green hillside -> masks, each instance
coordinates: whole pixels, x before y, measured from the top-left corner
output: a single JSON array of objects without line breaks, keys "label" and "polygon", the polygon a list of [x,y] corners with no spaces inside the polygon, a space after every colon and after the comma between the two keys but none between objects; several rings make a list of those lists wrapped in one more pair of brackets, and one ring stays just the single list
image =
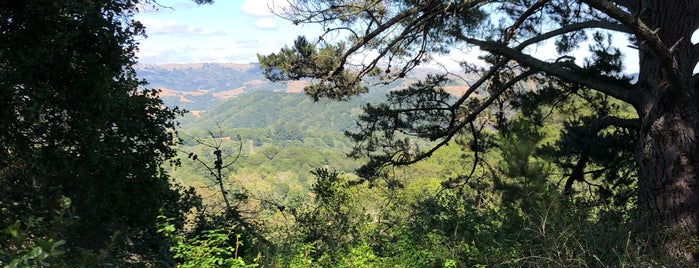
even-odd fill
[{"label": "green hillside", "polygon": [[[357,116],[363,112],[362,107],[369,103],[376,104],[386,101],[386,94],[429,74],[432,70],[426,69],[417,70],[414,77],[402,81],[385,84],[371,85],[369,93],[341,102],[322,100],[315,103],[309,96],[299,93],[300,87],[290,90],[292,83],[272,83],[265,80],[257,65],[221,64],[184,64],[180,65],[160,65],[140,66],[138,73],[150,83],[149,87],[164,88],[168,90],[162,96],[168,106],[177,106],[196,111],[179,118],[180,126],[179,133],[183,143],[180,147],[182,165],[170,171],[177,180],[202,187],[211,184],[211,179],[205,167],[186,159],[189,153],[194,153],[213,162],[210,145],[220,141],[231,159],[237,155],[237,149],[242,145],[241,156],[226,171],[232,184],[241,184],[233,188],[255,190],[264,196],[274,192],[285,200],[290,189],[296,189],[294,196],[307,194],[311,187],[312,171],[322,166],[350,174],[365,161],[352,159],[347,156],[354,144],[343,133],[355,129]],[[216,94],[232,87],[243,87],[241,93],[225,98],[218,98]],[[449,85],[455,89],[461,84],[454,82]]]},{"label": "green hillside", "polygon": [[[180,126],[179,166],[165,167],[172,178],[184,185],[194,187],[203,200],[203,227],[216,230],[224,224],[215,220],[225,214],[223,193],[231,202],[240,224],[253,224],[255,227],[241,227],[241,237],[255,246],[241,251],[251,257],[265,248],[263,240],[272,241],[277,251],[272,259],[261,261],[285,267],[299,261],[316,261],[321,267],[349,260],[368,258],[382,261],[377,267],[393,267],[408,263],[420,263],[419,267],[435,267],[457,262],[496,265],[517,257],[531,255],[521,247],[523,241],[537,241],[545,253],[549,244],[568,247],[564,242],[550,240],[528,226],[541,223],[530,216],[549,212],[561,222],[550,230],[554,236],[585,236],[599,231],[595,225],[583,225],[579,232],[569,232],[570,222],[581,223],[567,217],[602,217],[606,212],[597,212],[597,202],[627,202],[630,188],[624,185],[610,191],[590,184],[574,184],[574,202],[581,204],[579,213],[564,213],[558,208],[567,206],[560,189],[569,163],[552,153],[555,149],[580,143],[563,144],[567,134],[562,129],[576,126],[575,116],[590,116],[594,109],[607,109],[622,117],[631,108],[603,102],[611,108],[590,107],[589,102],[597,96],[571,96],[576,100],[565,106],[547,106],[535,112],[521,113],[516,107],[504,106],[508,128],[503,132],[494,127],[500,110],[493,108],[477,119],[477,138],[473,132],[459,132],[452,142],[436,151],[428,158],[409,166],[386,168],[380,179],[360,184],[357,170],[368,162],[365,154],[360,160],[347,157],[356,144],[343,134],[354,130],[365,105],[385,102],[388,95],[401,96],[398,90],[420,78],[412,77],[404,81],[385,84],[368,82],[369,92],[346,101],[314,101],[287,81],[262,89],[268,82],[244,82],[243,90],[226,98],[216,98],[212,90],[202,90],[203,86],[181,84],[180,97],[204,92],[213,98],[198,103],[202,109],[179,118]],[[574,243],[590,243],[595,251],[570,253],[592,258],[614,259],[607,249],[617,245],[581,239]],[[528,103],[531,93],[540,90],[535,82],[522,83],[518,103]],[[204,66],[180,67],[168,75],[187,75],[199,72]],[[464,88],[462,82],[448,81],[443,88],[448,92],[457,93]],[[430,148],[432,140],[405,139],[412,147]],[[188,104],[172,97],[167,105],[183,106]],[[254,80],[255,76],[240,78],[222,76],[232,81]],[[236,66],[206,65],[215,69],[232,69]],[[626,232],[612,234],[617,239],[625,239]],[[220,180],[214,168],[222,164]],[[611,194],[597,196],[593,191],[606,191]],[[623,174],[609,168],[609,176]],[[217,153],[221,155],[222,162],[216,163]],[[253,74],[254,67],[242,70]],[[521,231],[521,238],[511,236]]]},{"label": "green hillside", "polygon": [[[196,114],[213,109],[227,100],[253,92],[274,92],[301,93],[303,88],[308,83],[303,81],[288,81],[275,83],[266,79],[259,68],[259,64],[238,64],[205,63],[201,64],[175,64],[141,65],[136,68],[139,78],[145,79],[148,83],[147,87],[161,90],[160,96],[168,107],[178,106]],[[367,85],[372,85],[371,99],[382,98],[388,90],[393,90],[401,88],[424,77],[428,74],[436,72],[432,69],[423,68],[417,69],[410,73],[410,77],[401,82],[394,82],[386,85],[369,81]],[[464,83],[454,83],[455,87]],[[258,107],[254,103],[251,107]]]},{"label": "green hillside", "polygon": [[182,122],[186,123],[183,128],[192,131],[210,129],[219,124],[225,129],[246,128],[265,129],[282,124],[291,124],[302,130],[345,131],[352,127],[356,114],[361,111],[360,106],[366,103],[380,101],[378,94],[364,96],[347,102],[329,102],[325,101],[315,102],[304,94],[299,94],[278,92],[258,91],[227,100],[208,111],[201,113],[199,119],[192,116],[184,118]]},{"label": "green hillside", "polygon": [[[349,173],[359,166],[359,162],[346,156],[352,145],[349,139],[344,136],[344,132],[353,128],[357,114],[361,112],[362,104],[381,102],[383,94],[379,91],[345,102],[315,102],[304,94],[263,91],[257,91],[226,100],[210,110],[202,113],[197,117],[190,115],[183,117],[180,131],[183,142],[180,150],[187,153],[194,152],[204,157],[211,154],[201,141],[216,142],[209,134],[214,133],[217,138],[220,132],[225,138],[224,145],[231,150],[231,155],[235,154],[233,148],[238,148],[236,141],[238,135],[243,145],[242,155],[229,171],[232,181],[237,177],[245,177],[245,188],[254,189],[277,189],[276,194],[285,197],[290,189],[297,189],[297,195],[308,193],[312,176],[311,171],[319,167],[326,166]],[[183,166],[173,171],[174,176],[185,183],[200,182],[205,183],[209,180],[204,169],[186,161]]]}]

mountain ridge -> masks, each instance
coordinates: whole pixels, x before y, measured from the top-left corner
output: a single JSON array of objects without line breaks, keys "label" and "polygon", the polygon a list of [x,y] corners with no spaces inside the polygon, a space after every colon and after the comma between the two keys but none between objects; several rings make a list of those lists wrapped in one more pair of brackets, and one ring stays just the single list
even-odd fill
[{"label": "mountain ridge", "polygon": [[[149,83],[145,87],[161,90],[160,96],[168,107],[176,106],[197,113],[208,111],[227,100],[243,94],[260,91],[291,93],[302,93],[304,88],[308,85],[310,81],[293,81],[273,82],[266,79],[258,63],[241,64],[237,63],[193,63],[189,64],[168,63],[164,64],[143,64],[135,66],[138,77],[144,79]],[[410,77],[384,85],[373,86],[372,90],[386,92],[406,87],[431,73],[437,73],[438,69],[419,68],[411,72]],[[466,89],[465,83],[456,83],[443,87],[447,92],[457,95]]]}]

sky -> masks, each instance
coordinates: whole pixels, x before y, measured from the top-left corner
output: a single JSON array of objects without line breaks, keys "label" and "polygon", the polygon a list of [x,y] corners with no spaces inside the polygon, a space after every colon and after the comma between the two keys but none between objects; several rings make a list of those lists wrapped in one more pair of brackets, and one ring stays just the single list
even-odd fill
[{"label": "sky", "polygon": [[191,0],[156,0],[162,7],[153,8],[149,6],[135,17],[146,26],[147,38],[139,38],[140,48],[138,54],[139,62],[143,64],[172,63],[244,63],[257,62],[256,54],[267,54],[279,51],[285,45],[291,45],[298,35],[311,35],[319,33],[320,28],[307,25],[295,25],[272,14],[270,7],[286,2],[285,0],[218,0],[209,5],[197,5]]},{"label": "sky", "polygon": [[[139,51],[137,55],[141,64],[188,63],[246,63],[257,62],[257,54],[268,54],[277,52],[284,46],[291,46],[296,38],[300,35],[308,36],[311,41],[322,33],[320,26],[304,24],[296,25],[273,14],[269,8],[281,9],[288,0],[214,0],[214,4],[198,5],[190,0],[156,0],[162,7],[152,8],[147,6],[135,17],[146,26],[147,37],[139,40]],[[467,59],[477,62],[477,54],[466,55],[456,50],[452,55],[440,57],[438,61],[451,70],[460,69],[457,59]]]},{"label": "sky", "polygon": [[[278,17],[271,12],[270,8],[279,8],[288,0],[215,0],[213,4],[205,5],[196,5],[192,0],[156,0],[161,7],[154,8],[146,7],[135,17],[146,26],[147,38],[140,38],[140,50],[137,55],[141,64],[184,63],[246,63],[257,62],[257,54],[268,54],[276,52],[286,45],[290,46],[297,36],[305,35],[312,39],[322,33],[319,25],[296,25]],[[450,69],[458,68],[458,63],[454,59],[466,58],[473,62],[477,57],[476,52],[468,55],[455,51],[454,54],[438,59]],[[628,72],[635,72],[638,68],[637,53],[624,46],[620,46],[626,55]],[[534,55],[545,55],[552,46],[535,48]],[[699,30],[692,37],[693,44],[699,42]],[[699,72],[699,64],[694,71]]]}]

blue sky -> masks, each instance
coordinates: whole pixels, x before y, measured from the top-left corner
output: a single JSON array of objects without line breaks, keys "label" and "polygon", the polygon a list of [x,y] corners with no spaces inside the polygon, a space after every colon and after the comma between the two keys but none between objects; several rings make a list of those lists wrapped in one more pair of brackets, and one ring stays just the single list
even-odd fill
[{"label": "blue sky", "polygon": [[[192,0],[156,0],[163,7],[153,8],[147,7],[135,17],[146,26],[147,38],[140,39],[139,64],[185,63],[244,63],[257,62],[257,54],[267,54],[279,51],[284,45],[291,45],[298,35],[306,35],[312,40],[322,33],[319,25],[294,25],[290,22],[278,17],[271,12],[269,8],[282,7],[289,0],[216,0],[212,5],[196,5]],[[450,55],[437,57],[443,65],[452,70],[460,68],[457,60],[466,58],[472,61],[477,61],[477,52],[466,55],[457,49]]]},{"label": "blue sky", "polygon": [[[257,62],[257,54],[268,54],[277,51],[285,45],[291,45],[298,35],[307,35],[311,40],[320,34],[320,27],[315,25],[295,25],[274,15],[269,8],[281,8],[289,0],[216,0],[212,5],[196,5],[192,0],[156,0],[163,7],[153,8],[147,7],[135,17],[147,26],[148,37],[140,39],[139,62],[143,64],[172,63],[244,63]],[[472,51],[467,55],[457,49],[451,55],[439,57],[439,61],[450,69],[459,68],[456,59],[468,59],[476,62],[477,52]],[[626,56],[628,71],[633,72],[638,70],[636,52],[622,45]],[[553,46],[545,45],[535,49],[534,54],[545,55]],[[699,30],[692,37],[692,43],[699,42]],[[619,38],[622,43],[625,38]],[[695,70],[699,71],[699,64]]]},{"label": "blue sky", "polygon": [[[270,8],[281,8],[289,0],[216,0],[210,5],[196,5],[192,0],[156,0],[162,7],[153,8],[147,7],[135,17],[146,26],[147,38],[140,39],[139,64],[185,63],[244,63],[257,62],[257,54],[267,54],[276,52],[286,45],[291,45],[298,35],[305,35],[313,40],[322,33],[319,25],[294,25],[290,22],[278,17],[271,12]],[[460,69],[457,60],[465,57],[475,62],[478,54],[466,55],[456,49],[453,55],[438,57],[441,63],[451,69]]]},{"label": "blue sky", "polygon": [[285,45],[290,45],[298,35],[313,35],[320,30],[309,25],[297,26],[272,14],[269,9],[273,6],[283,4],[287,0],[218,0],[212,5],[197,5],[189,0],[157,0],[162,7],[153,8],[147,7],[135,17],[146,26],[148,38],[140,38],[139,62],[144,64],[165,63],[196,63],[207,62],[248,63],[257,61],[256,54],[267,54],[277,51]]}]

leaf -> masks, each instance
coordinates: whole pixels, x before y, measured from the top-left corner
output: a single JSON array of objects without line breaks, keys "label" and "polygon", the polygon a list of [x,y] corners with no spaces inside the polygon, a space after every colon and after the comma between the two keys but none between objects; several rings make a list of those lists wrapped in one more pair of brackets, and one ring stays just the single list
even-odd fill
[{"label": "leaf", "polygon": [[13,238],[18,238],[20,235],[20,231],[21,223],[18,219],[15,223],[7,227],[3,230],[3,232],[9,235]]}]

